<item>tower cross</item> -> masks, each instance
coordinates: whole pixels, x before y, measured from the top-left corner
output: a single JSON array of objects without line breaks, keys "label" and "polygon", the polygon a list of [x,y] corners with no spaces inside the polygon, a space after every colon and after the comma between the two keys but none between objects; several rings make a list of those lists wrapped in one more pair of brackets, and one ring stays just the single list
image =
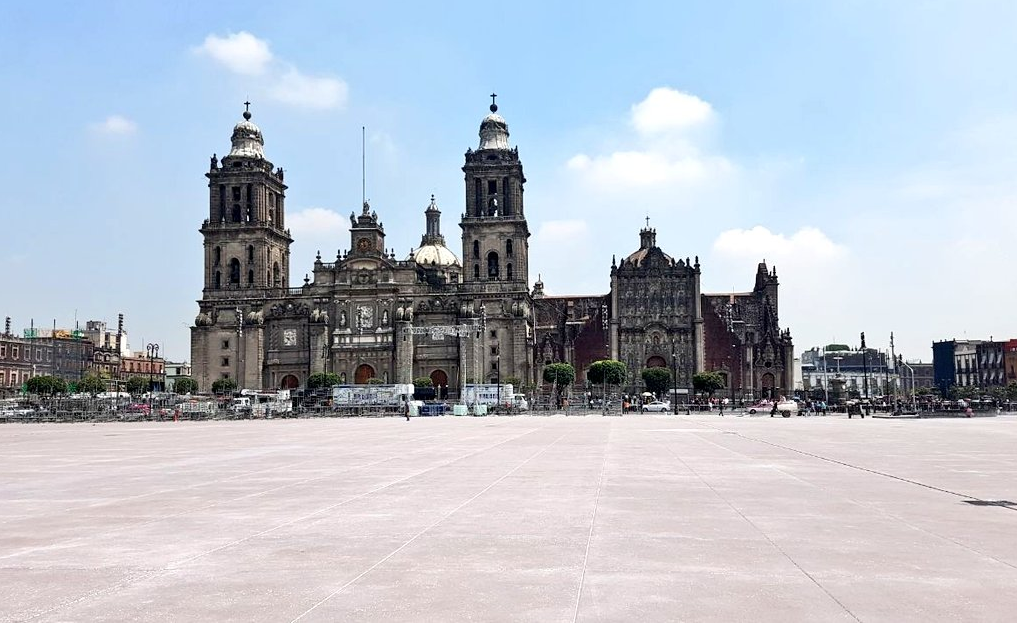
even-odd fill
[{"label": "tower cross", "polygon": [[245,112],[249,112],[250,101],[246,101],[244,102],[245,108]]},{"label": "tower cross", "polygon": [[491,95],[492,101],[492,105],[496,105],[496,101],[495,100],[497,96],[496,93],[492,93]]},{"label": "tower cross", "polygon": [[645,217],[646,223],[646,228],[649,229],[649,224],[650,218],[648,215]]}]

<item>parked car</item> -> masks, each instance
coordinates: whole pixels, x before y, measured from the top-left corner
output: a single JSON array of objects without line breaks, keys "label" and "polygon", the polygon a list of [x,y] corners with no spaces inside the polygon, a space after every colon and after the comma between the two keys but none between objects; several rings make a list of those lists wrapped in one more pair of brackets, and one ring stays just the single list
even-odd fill
[{"label": "parked car", "polygon": [[659,401],[654,401],[652,402],[643,404],[641,408],[641,412],[668,412],[672,409],[670,403]]}]

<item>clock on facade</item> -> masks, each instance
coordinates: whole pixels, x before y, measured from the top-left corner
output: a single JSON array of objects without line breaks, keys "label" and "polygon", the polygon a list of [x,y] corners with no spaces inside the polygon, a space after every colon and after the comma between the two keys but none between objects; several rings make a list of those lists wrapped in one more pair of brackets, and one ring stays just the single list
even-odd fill
[{"label": "clock on facade", "polygon": [[371,240],[367,238],[361,238],[357,240],[356,246],[357,250],[362,252],[371,250],[372,246]]}]

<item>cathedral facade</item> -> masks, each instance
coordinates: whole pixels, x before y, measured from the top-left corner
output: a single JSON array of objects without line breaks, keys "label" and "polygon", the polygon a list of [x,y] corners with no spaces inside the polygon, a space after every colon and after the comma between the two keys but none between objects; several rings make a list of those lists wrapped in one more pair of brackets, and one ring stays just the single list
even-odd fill
[{"label": "cathedral facade", "polygon": [[529,289],[529,233],[524,206],[524,175],[517,148],[510,147],[508,127],[494,104],[480,125],[478,149],[467,150],[464,161],[465,207],[460,220],[461,256],[449,249],[441,229],[441,212],[433,196],[424,211],[424,232],[419,246],[401,260],[385,244],[385,228],[378,214],[365,202],[360,211],[350,214],[350,244],[330,262],[318,256],[303,284],[290,287],[290,236],[286,224],[284,172],[265,158],[263,136],[247,111],[232,132],[230,153],[220,161],[213,154],[208,171],[209,213],[200,230],[204,240],[204,286],[191,336],[193,376],[205,392],[217,378],[233,378],[243,388],[300,388],[314,372],[335,372],[343,383],[409,383],[422,376],[452,395],[469,382],[539,383],[543,365],[562,360],[575,364],[579,383],[591,362],[608,356],[628,363],[633,390],[641,385],[639,374],[645,366],[674,368],[680,387],[687,387],[696,371],[718,370],[732,388],[790,388],[791,336],[777,325],[777,275],[761,265],[752,293],[716,296],[699,292],[700,262],[672,258],[656,246],[656,232],[648,227],[640,232],[640,248],[611,266],[608,295],[545,297],[540,280]]}]

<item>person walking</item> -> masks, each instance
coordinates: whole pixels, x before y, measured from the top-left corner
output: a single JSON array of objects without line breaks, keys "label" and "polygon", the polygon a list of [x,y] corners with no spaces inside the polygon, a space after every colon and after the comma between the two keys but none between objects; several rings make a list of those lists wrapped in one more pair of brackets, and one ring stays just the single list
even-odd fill
[{"label": "person walking", "polygon": [[405,417],[406,421],[410,421],[409,406],[408,401],[404,399],[403,406],[403,410]]},{"label": "person walking", "polygon": [[720,402],[719,405],[719,416],[723,417],[724,413],[724,406],[723,402]]},{"label": "person walking", "polygon": [[777,402],[775,401],[774,400],[770,414],[770,417],[775,417],[778,411]]}]

